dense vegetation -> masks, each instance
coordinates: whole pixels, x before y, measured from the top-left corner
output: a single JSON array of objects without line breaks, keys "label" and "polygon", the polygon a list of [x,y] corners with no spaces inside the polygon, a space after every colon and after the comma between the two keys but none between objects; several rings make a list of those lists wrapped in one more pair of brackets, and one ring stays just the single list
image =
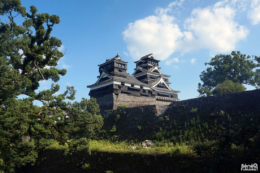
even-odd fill
[{"label": "dense vegetation", "polygon": [[[22,8],[20,0],[0,0],[0,15],[5,15],[9,18],[9,23],[0,22],[0,153],[1,169],[5,172],[14,172],[15,168],[23,165],[35,163],[39,152],[56,141],[63,145],[67,143],[69,147],[69,152],[73,152],[77,148],[88,151],[88,140],[85,138],[103,125],[103,119],[99,114],[99,107],[96,103],[95,99],[86,100],[84,97],[81,102],[68,103],[63,100],[67,99],[74,100],[75,91],[73,86],[67,88],[64,94],[54,95],[59,89],[59,85],[52,84],[51,89],[42,91],[38,93],[34,92],[38,89],[40,81],[50,79],[55,82],[59,81],[60,77],[66,74],[66,69],[59,69],[55,68],[59,60],[64,54],[57,49],[62,45],[62,41],[50,35],[55,25],[60,24],[59,16],[55,15],[50,15],[46,13],[37,14],[37,8],[31,5],[29,14],[23,6]],[[16,25],[15,20],[16,15],[21,15],[24,19],[23,25]],[[42,101],[43,106],[39,107],[32,104],[34,100]],[[26,99],[16,99],[21,95],[27,95]],[[70,138],[70,142],[66,141]]]}]

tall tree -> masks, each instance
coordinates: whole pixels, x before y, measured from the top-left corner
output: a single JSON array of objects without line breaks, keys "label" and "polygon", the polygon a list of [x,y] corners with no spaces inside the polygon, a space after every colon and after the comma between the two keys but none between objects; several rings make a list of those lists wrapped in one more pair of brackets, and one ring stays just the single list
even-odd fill
[{"label": "tall tree", "polygon": [[203,83],[203,84],[199,83],[198,86],[198,91],[200,95],[201,96],[205,96],[212,95],[213,90],[218,84],[222,83],[226,80],[230,80],[234,82],[234,83],[251,85],[257,88],[260,86],[260,69],[256,68],[260,66],[260,57],[254,56],[246,56],[245,54],[241,54],[238,50],[237,52],[233,51],[232,51],[230,55],[229,54],[225,55],[221,54],[217,55],[213,58],[211,60],[209,63],[205,63],[205,65],[211,65],[207,69],[200,74],[200,78]]},{"label": "tall tree", "polygon": [[[57,49],[62,45],[62,41],[50,35],[54,26],[60,22],[59,16],[45,13],[37,14],[37,9],[33,6],[30,7],[30,13],[27,13],[25,7],[22,7],[20,0],[0,0],[0,14],[8,17],[9,23],[0,22],[0,158],[4,163],[4,172],[14,172],[14,168],[29,163],[34,163],[37,158],[39,151],[43,150],[46,146],[51,145],[55,140],[64,145],[70,138],[72,149],[76,145],[82,145],[88,151],[88,143],[86,137],[97,129],[102,127],[103,123],[103,119],[99,113],[99,107],[93,98],[89,100],[83,98],[81,102],[67,103],[65,99],[73,100],[76,92],[73,86],[67,88],[64,94],[54,95],[59,89],[59,85],[52,84],[51,89],[42,91],[36,93],[40,81],[50,79],[55,82],[59,81],[61,75],[66,75],[66,69],[59,69],[55,68],[58,61],[64,54]],[[18,14],[25,18],[22,26],[16,24],[14,19]],[[43,106],[39,107],[32,104],[36,100],[42,102]],[[21,94],[28,95],[27,99],[16,99]],[[49,65],[51,68],[44,68]],[[80,140],[75,142],[78,138]]]}]

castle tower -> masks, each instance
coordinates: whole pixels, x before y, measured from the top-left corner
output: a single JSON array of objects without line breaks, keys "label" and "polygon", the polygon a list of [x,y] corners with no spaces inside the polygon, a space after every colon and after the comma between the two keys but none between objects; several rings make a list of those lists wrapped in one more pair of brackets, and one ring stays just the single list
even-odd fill
[{"label": "castle tower", "polygon": [[90,90],[89,95],[96,98],[101,110],[107,110],[116,109],[120,105],[125,105],[129,107],[133,107],[149,105],[169,105],[173,101],[178,101],[177,93],[179,93],[179,91],[172,90],[169,86],[168,78],[171,77],[160,72],[159,61],[154,58],[152,53],[148,55],[143,56],[139,61],[135,61],[136,65],[135,71],[132,76],[127,73],[127,62],[123,61],[119,55],[118,55],[111,59],[107,59],[104,63],[99,65],[99,73],[98,80],[92,85],[87,86]]}]

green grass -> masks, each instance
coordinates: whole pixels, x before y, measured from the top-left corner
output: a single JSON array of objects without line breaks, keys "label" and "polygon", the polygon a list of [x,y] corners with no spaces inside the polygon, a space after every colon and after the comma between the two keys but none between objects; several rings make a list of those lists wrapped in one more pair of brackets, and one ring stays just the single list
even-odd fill
[{"label": "green grass", "polygon": [[[128,148],[128,146],[138,145],[133,143],[127,142],[113,142],[105,140],[90,140],[90,150],[92,151],[101,152],[122,153],[130,153],[151,154],[194,154],[194,153],[190,148],[188,145],[182,144],[178,144],[174,145],[173,143],[159,143],[161,142],[156,143],[154,147],[150,148],[142,148],[141,143],[139,143],[139,145],[135,150],[131,149]],[[45,149],[51,149],[64,150],[68,147],[65,143],[65,146],[60,145],[57,143],[55,143]]]}]

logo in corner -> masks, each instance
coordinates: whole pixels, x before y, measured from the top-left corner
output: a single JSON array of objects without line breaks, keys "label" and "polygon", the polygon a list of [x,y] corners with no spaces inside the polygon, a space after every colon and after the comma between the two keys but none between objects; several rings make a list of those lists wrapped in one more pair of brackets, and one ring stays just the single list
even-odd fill
[{"label": "logo in corner", "polygon": [[249,165],[245,164],[241,164],[241,171],[258,171],[258,165],[259,164],[255,163],[250,165],[248,164]]}]

